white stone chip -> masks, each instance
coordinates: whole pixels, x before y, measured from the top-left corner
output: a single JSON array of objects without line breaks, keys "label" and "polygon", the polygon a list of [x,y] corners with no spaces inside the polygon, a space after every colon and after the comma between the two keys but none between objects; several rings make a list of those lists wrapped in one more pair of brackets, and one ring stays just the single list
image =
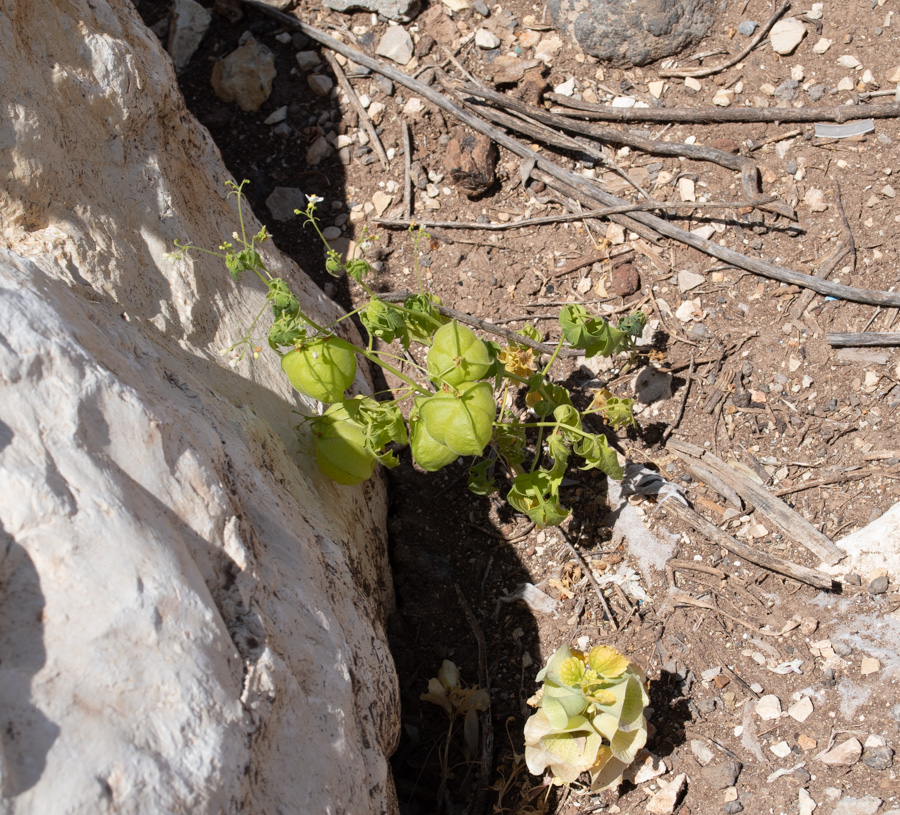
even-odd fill
[{"label": "white stone chip", "polygon": [[501,42],[498,36],[488,29],[482,27],[476,30],[474,40],[476,46],[484,50],[491,50],[499,47]]},{"label": "white stone chip", "polygon": [[833,41],[822,36],[813,46],[814,53],[821,55],[827,52],[833,44]]},{"label": "white stone chip", "polygon": [[806,28],[802,21],[794,17],[790,17],[782,19],[775,23],[770,32],[770,41],[773,49],[777,54],[788,55],[795,50],[806,34]]},{"label": "white stone chip", "polygon": [[814,711],[813,703],[809,697],[804,697],[792,705],[788,710],[788,715],[799,723],[803,723]]},{"label": "white stone chip", "polygon": [[771,693],[762,697],[757,701],[755,710],[758,716],[764,720],[769,721],[780,718],[782,711],[781,703],[779,698]]},{"label": "white stone chip", "polygon": [[376,50],[376,54],[391,60],[400,65],[405,65],[412,59],[414,46],[411,35],[402,26],[389,26],[380,40]]},{"label": "white stone chip", "polygon": [[844,68],[853,69],[859,69],[863,66],[858,59],[851,55],[842,55],[837,59],[837,63]]}]

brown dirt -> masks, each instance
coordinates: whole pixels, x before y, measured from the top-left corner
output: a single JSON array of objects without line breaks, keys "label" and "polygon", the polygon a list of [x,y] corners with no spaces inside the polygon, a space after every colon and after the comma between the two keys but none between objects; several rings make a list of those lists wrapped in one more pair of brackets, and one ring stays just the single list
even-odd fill
[{"label": "brown dirt", "polygon": [[[671,556],[718,572],[677,571],[678,591],[717,605],[721,613],[667,602],[667,576],[661,569],[643,570],[629,544],[613,537],[605,480],[581,472],[564,497],[574,512],[564,528],[598,572],[633,565],[649,598],[641,602],[607,590],[619,631],[615,632],[556,530],[537,531],[498,500],[470,496],[460,465],[429,477],[413,468],[408,458],[390,474],[392,555],[398,602],[391,635],[404,695],[403,742],[393,762],[403,813],[461,812],[476,791],[476,766],[461,754],[461,738],[452,741],[446,796],[439,800],[446,729],[440,710],[418,699],[445,658],[456,662],[465,683],[480,681],[475,639],[454,590],[460,586],[485,636],[495,742],[489,802],[496,812],[643,812],[657,780],[594,796],[547,792],[516,762],[537,668],[563,642],[610,643],[645,667],[651,677],[654,734],[648,747],[667,764],[663,780],[685,771],[690,785],[678,812],[739,811],[727,793],[710,786],[691,749],[691,739],[713,743],[716,765],[731,751],[743,764],[735,792],[745,813],[792,812],[804,787],[827,814],[840,794],[884,798],[884,811],[900,805],[895,768],[828,767],[814,760],[831,738],[880,736],[896,748],[899,727],[888,711],[897,701],[900,670],[888,649],[897,632],[898,587],[875,596],[865,590],[871,575],[831,596],[738,561],[691,530],[634,499],[659,535],[677,533]],[[698,511],[733,533],[766,522],[752,514],[725,520],[726,504],[714,490],[688,476],[676,457],[658,443],[678,413],[691,357],[697,361],[689,398],[674,435],[764,472],[774,490],[859,467],[865,478],[790,493],[785,500],[832,539],[871,522],[898,500],[897,354],[889,349],[842,355],[827,345],[827,331],[891,330],[897,312],[815,296],[805,314],[793,314],[800,291],[727,266],[671,241],[630,256],[630,265],[614,272],[609,258],[560,275],[565,265],[603,249],[614,255],[624,247],[605,243],[606,224],[595,220],[495,232],[432,230],[417,258],[428,285],[448,306],[518,328],[526,317],[552,337],[560,302],[589,302],[600,310],[640,303],[657,323],[652,362],[675,375],[672,397],[643,407],[636,431],[619,434],[618,447],[633,460],[648,462],[685,488]],[[321,244],[310,229],[269,219],[265,199],[277,185],[323,196],[324,227],[336,222],[347,237],[359,237],[362,224],[350,209],[397,184],[387,215],[399,208],[404,183],[401,113],[411,94],[370,76],[350,78],[356,90],[387,106],[379,137],[393,156],[387,171],[354,141],[349,166],[332,157],[313,169],[305,165],[306,148],[320,134],[356,135],[360,123],[348,105],[312,95],[293,55],[315,45],[278,40],[285,28],[254,10],[233,21],[220,13],[181,81],[188,105],[212,134],[235,178],[250,178],[249,198],[280,246],[346,308],[358,302],[360,292],[326,274]],[[690,229],[710,223],[726,246],[811,273],[847,234],[834,199],[837,182],[857,250],[856,269],[845,259],[832,279],[869,290],[896,287],[898,202],[889,188],[900,168],[898,125],[888,118],[861,139],[813,139],[813,125],[628,126],[649,137],[737,148],[757,161],[765,190],[797,208],[799,223],[758,212],[683,210],[671,220]],[[765,44],[738,66],[703,80],[699,93],[669,79],[664,106],[708,106],[716,89],[744,84],[739,99],[766,98],[763,85],[779,86],[804,65],[795,100],[808,107],[842,105],[860,90],[837,91],[841,78],[863,76],[836,63],[841,54],[855,55],[882,86],[898,61],[896,27],[883,27],[890,3],[827,4],[794,55],[780,58]],[[421,219],[501,222],[565,212],[554,192],[522,186],[519,159],[501,149],[495,183],[476,200],[453,186],[442,155],[458,124],[429,104],[410,116],[414,156],[438,188],[439,210],[425,209],[426,192],[416,189],[413,213]],[[254,114],[217,100],[209,85],[210,70],[248,28],[277,55],[278,75],[271,98]],[[719,166],[606,149],[606,153],[659,199],[679,201],[678,174],[694,179],[698,196],[731,201],[741,197],[737,176]],[[416,30],[419,66],[444,59],[452,40],[484,24],[502,37],[534,37],[520,23],[541,8],[516,0],[484,20],[472,9]],[[552,87],[574,76],[585,95],[626,94],[654,105],[647,87],[661,68],[605,69],[567,44],[545,76]],[[777,695],[786,709],[795,693],[808,693],[816,709],[807,721],[750,719],[759,736],[764,762],[734,729],[747,724],[743,708],[761,693]],[[414,287],[413,240],[402,230],[379,230],[380,291]],[[767,20],[768,3],[732,3],[697,52],[722,52],[706,61],[711,65],[749,42],[734,31],[741,19]],[[296,13],[319,28],[352,29],[370,55],[387,24],[368,13],[341,15],[303,2]],[[630,395],[632,376],[561,365],[558,376],[577,391],[599,376],[619,395]],[[767,551],[815,568],[816,558],[769,527],[747,541]],[[557,614],[532,613],[525,605],[498,602],[524,582],[538,585],[559,603]],[[495,56],[468,45],[455,55],[464,68],[489,85]],[[753,634],[764,624],[777,631],[794,616],[819,623],[775,638]],[[286,104],[291,134],[278,137],[263,120]],[[142,0],[139,9],[151,26],[166,16],[165,0]],[[706,282],[682,295],[676,277],[683,270],[702,274]],[[699,300],[700,318],[683,323],[674,313],[685,299]],[[811,652],[811,643],[829,638],[838,643],[836,660]],[[803,200],[810,188],[823,190],[824,211],[812,211]],[[834,44],[824,56],[813,52],[818,27]],[[772,665],[801,659],[800,673],[774,674]],[[879,656],[880,671],[861,676],[861,658]],[[641,288],[624,298],[612,295],[630,280]],[[795,772],[766,783],[771,772],[803,764]],[[803,89],[807,84],[826,86],[819,102]],[[782,759],[768,748],[783,740],[791,751]],[[517,95],[535,94],[534,81],[522,80]],[[705,409],[719,387],[725,398]],[[572,157],[557,151],[558,161],[572,167]],[[426,33],[437,41],[426,54]]]}]

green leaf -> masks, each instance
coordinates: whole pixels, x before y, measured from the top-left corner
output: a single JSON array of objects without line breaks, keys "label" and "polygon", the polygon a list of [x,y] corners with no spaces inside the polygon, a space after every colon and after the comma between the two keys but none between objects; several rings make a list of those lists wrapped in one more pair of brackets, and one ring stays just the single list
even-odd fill
[{"label": "green leaf", "polygon": [[584,349],[588,358],[599,353],[609,357],[624,347],[627,334],[613,327],[604,318],[591,316],[585,307],[578,304],[569,304],[561,310],[559,320],[564,338],[572,347]]},{"label": "green leaf", "polygon": [[409,348],[409,333],[402,313],[395,307],[376,297],[373,297],[367,307],[360,314],[360,319],[370,335],[378,338],[387,343],[398,340],[405,348]]},{"label": "green leaf", "polygon": [[562,665],[573,656],[572,652],[567,645],[561,645],[550,658],[544,668],[537,674],[536,681],[540,682],[545,681],[560,686],[565,684],[562,679],[561,672]]},{"label": "green leaf", "polygon": [[491,474],[496,462],[485,459],[471,466],[468,473],[468,490],[474,494],[484,496],[493,494],[497,489],[493,476]]},{"label": "green leaf", "polygon": [[403,314],[410,340],[426,345],[430,345],[432,335],[436,329],[450,321],[436,309],[436,305],[440,305],[441,301],[438,297],[427,293],[420,293],[411,296],[404,301],[404,306],[406,310]]},{"label": "green leaf", "polygon": [[601,434],[594,434],[583,438],[573,446],[573,451],[585,460],[585,465],[579,468],[583,470],[598,469],[614,479],[621,480],[624,475],[624,470],[619,464],[615,450],[609,447],[606,437]]},{"label": "green leaf", "polygon": [[618,330],[632,337],[641,337],[647,322],[647,315],[640,311],[638,311],[621,319],[617,326]]},{"label": "green leaf", "polygon": [[593,647],[587,656],[589,667],[605,678],[614,679],[625,673],[629,665],[629,661],[626,657],[610,646],[601,645]]},{"label": "green leaf", "polygon": [[434,333],[432,346],[427,355],[427,367],[432,379],[437,383],[444,383],[454,386],[480,379],[487,373],[493,361],[485,345],[472,330],[454,320],[441,327]]},{"label": "green leaf", "polygon": [[627,765],[633,761],[638,750],[642,748],[646,743],[647,737],[647,729],[644,727],[628,732],[619,730],[612,739],[610,743],[610,748],[615,758],[621,761]]},{"label": "green leaf", "polygon": [[496,427],[494,431],[494,439],[499,455],[511,465],[521,464],[524,460],[524,456],[526,437],[526,429],[518,422],[507,422]]},{"label": "green leaf", "polygon": [[576,657],[571,657],[561,664],[559,673],[561,681],[568,686],[573,686],[578,684],[584,674],[585,668],[583,661]]},{"label": "green leaf", "polygon": [[407,429],[402,414],[394,402],[379,402],[371,397],[358,396],[342,402],[351,418],[363,427],[366,448],[375,455],[382,464],[389,467],[395,467],[399,462],[394,454],[384,451],[385,446],[392,442],[403,445],[408,443]]},{"label": "green leaf", "polygon": [[540,331],[530,323],[526,323],[521,329],[516,332],[517,334],[537,342],[542,342],[543,337]]},{"label": "green leaf", "polygon": [[227,252],[225,260],[226,266],[231,276],[235,281],[239,281],[244,272],[262,268],[263,266],[262,260],[258,252],[250,246],[238,252]]},{"label": "green leaf", "polygon": [[356,357],[354,352],[335,343],[328,337],[319,337],[307,341],[294,350],[289,352],[282,357],[281,366],[294,388],[310,397],[326,403],[335,403],[342,400],[344,392],[353,382],[356,372]]},{"label": "green leaf", "polygon": [[348,275],[357,282],[361,282],[364,277],[370,273],[371,269],[369,264],[364,258],[355,258],[346,262],[344,265]]},{"label": "green leaf", "polygon": [[588,703],[580,689],[563,686],[546,685],[540,706],[546,713],[554,728],[560,731],[565,730],[569,727],[570,719],[583,713],[587,710]]},{"label": "green leaf", "polygon": [[602,746],[598,752],[595,764],[590,770],[591,778],[590,792],[594,793],[617,786],[621,783],[623,774],[628,765],[615,757],[608,746]]},{"label": "green leaf", "polygon": [[523,473],[514,478],[512,487],[506,498],[514,508],[528,516],[539,527],[554,526],[560,524],[570,513],[561,507],[558,498],[559,479],[553,479],[545,470],[538,470],[533,473]]}]

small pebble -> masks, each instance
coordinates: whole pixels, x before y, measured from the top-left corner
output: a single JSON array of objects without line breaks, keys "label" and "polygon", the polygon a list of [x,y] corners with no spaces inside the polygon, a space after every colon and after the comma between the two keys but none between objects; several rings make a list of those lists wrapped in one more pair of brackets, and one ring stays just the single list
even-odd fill
[{"label": "small pebble", "polygon": [[865,765],[873,769],[879,770],[883,770],[891,768],[893,764],[893,750],[885,745],[865,749],[862,760]]},{"label": "small pebble", "polygon": [[887,576],[881,576],[876,578],[869,583],[868,590],[870,594],[875,595],[882,594],[888,591],[889,583]]},{"label": "small pebble", "polygon": [[900,722],[900,703],[895,703],[890,709],[888,714],[891,719],[896,722]]},{"label": "small pebble", "polygon": [[862,586],[862,578],[857,574],[853,573],[846,576],[844,581],[849,585],[856,586]]},{"label": "small pebble", "polygon": [[758,27],[758,23],[756,21],[744,20],[738,26],[739,33],[747,37],[752,36]]},{"label": "small pebble", "polygon": [[743,811],[743,807],[740,801],[732,801],[725,804],[722,810],[730,815],[742,812]]}]

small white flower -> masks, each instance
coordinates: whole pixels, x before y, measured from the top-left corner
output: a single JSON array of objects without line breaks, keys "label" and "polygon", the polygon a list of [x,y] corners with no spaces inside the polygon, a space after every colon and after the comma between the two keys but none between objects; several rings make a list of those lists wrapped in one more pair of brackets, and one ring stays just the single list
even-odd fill
[{"label": "small white flower", "polygon": [[233,357],[233,358],[229,360],[228,365],[232,368],[236,368],[239,362],[240,361],[238,357]]},{"label": "small white flower", "polygon": [[319,203],[324,201],[325,198],[314,195],[308,195],[307,193],[306,197],[309,203],[314,204]]}]

